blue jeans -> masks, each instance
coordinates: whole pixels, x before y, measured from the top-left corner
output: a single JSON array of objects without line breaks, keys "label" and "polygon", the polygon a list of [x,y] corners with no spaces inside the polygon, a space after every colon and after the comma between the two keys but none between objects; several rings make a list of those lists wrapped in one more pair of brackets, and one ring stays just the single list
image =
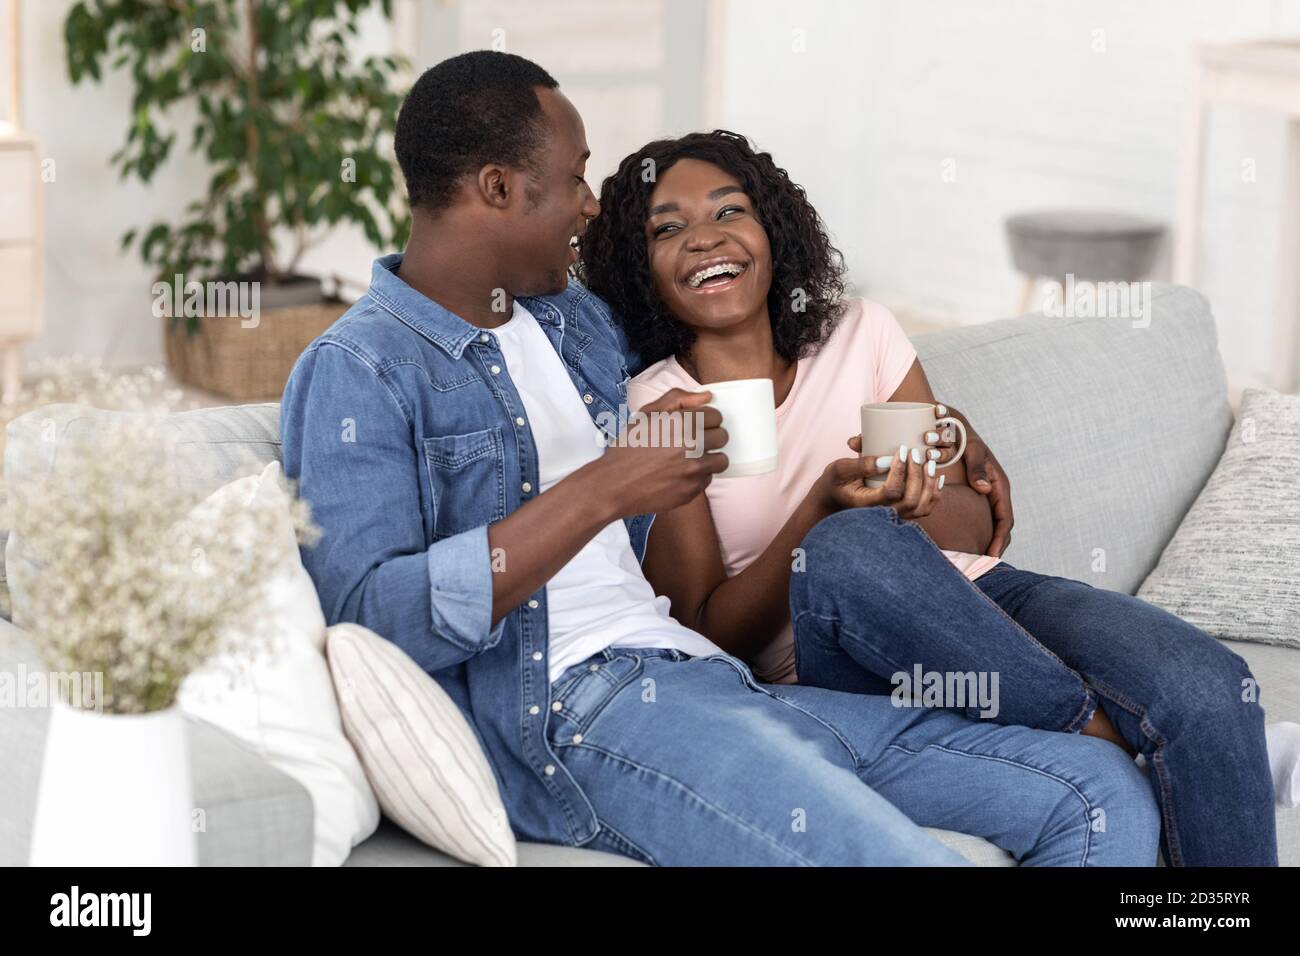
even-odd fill
[{"label": "blue jeans", "polygon": [[1028,865],[1149,866],[1156,861],[1159,820],[1150,788],[1139,769],[1114,745],[1089,738],[975,721],[952,711],[899,709],[887,699],[806,686],[759,685],[746,665],[728,654],[691,658],[673,649],[608,649],[566,670],[553,685],[547,737],[563,765],[551,771],[571,775],[592,805],[600,825],[591,846],[660,865],[960,865],[966,861],[920,829],[930,825],[985,837]]},{"label": "blue jeans", "polygon": [[[894,509],[876,508],[842,511],[818,523],[803,541],[806,571],[792,574],[790,595],[800,684],[868,694],[890,694],[901,681],[893,675],[973,673],[998,677],[997,723],[1077,733],[1099,705],[1121,736],[1146,759],[1163,821],[1162,848],[1171,866],[1277,865],[1275,813],[1258,688],[1244,659],[1194,626],[1132,596],[1001,564],[972,582],[954,568],[917,524],[900,519]],[[959,710],[974,718],[982,705],[967,702]]]}]

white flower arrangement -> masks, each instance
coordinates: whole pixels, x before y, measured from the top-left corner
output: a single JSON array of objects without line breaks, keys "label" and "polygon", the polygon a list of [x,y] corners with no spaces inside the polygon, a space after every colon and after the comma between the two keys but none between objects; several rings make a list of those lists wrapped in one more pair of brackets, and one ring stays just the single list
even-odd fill
[{"label": "white flower arrangement", "polygon": [[81,440],[61,439],[48,481],[10,490],[8,525],[23,541],[37,569],[24,584],[28,608],[25,624],[45,664],[53,671],[103,674],[103,711],[117,713],[141,713],[170,708],[185,677],[219,654],[243,659],[270,647],[259,605],[284,551],[260,545],[284,528],[286,505],[298,541],[311,544],[317,536],[305,503],[293,496],[266,496],[245,505],[220,496],[206,500],[185,487],[172,440],[155,416],[136,415]]}]

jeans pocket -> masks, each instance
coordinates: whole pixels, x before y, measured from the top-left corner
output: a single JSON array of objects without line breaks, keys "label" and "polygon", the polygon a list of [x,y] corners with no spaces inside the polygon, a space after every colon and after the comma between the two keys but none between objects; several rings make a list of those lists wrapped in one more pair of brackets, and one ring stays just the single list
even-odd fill
[{"label": "jeans pocket", "polygon": [[748,665],[729,654],[723,653],[710,655],[702,659],[710,661],[717,661],[724,662],[735,670],[744,684],[748,689],[772,696],[768,690],[759,684]]},{"label": "jeans pocket", "polygon": [[552,696],[552,712],[547,731],[548,740],[555,748],[574,744],[574,735],[585,735],[612,699],[642,672],[643,664],[640,656],[625,653],[616,655],[602,663],[592,663],[587,670],[555,690]]}]

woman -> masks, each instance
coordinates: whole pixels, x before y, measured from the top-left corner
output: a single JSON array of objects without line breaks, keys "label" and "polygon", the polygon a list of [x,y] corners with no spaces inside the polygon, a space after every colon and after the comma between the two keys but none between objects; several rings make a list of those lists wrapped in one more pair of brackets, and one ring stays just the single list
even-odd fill
[{"label": "woman", "polygon": [[[656,517],[643,565],[648,579],[672,603],[673,616],[751,664],[759,679],[888,694],[899,672],[982,673],[999,677],[998,722],[1105,737],[1146,758],[1163,818],[1162,847],[1171,865],[1277,865],[1275,818],[1262,708],[1242,699],[1242,681],[1253,680],[1244,660],[1196,628],[1133,597],[1023,570],[987,554],[993,526],[986,498],[969,487],[963,461],[936,474],[935,448],[907,449],[876,459],[858,458],[857,414],[864,401],[936,401],[914,351],[889,311],[869,301],[843,300],[842,261],[802,189],[739,134],[717,131],[650,143],[626,159],[602,187],[601,212],[581,241],[580,276],[620,315],[631,346],[650,364],[629,386],[629,406],[636,409],[673,386],[697,390],[713,381],[771,377],[778,407],[779,467],[767,476],[717,479],[692,503]],[[822,533],[831,521],[855,525],[854,548],[829,548],[847,536]],[[801,620],[790,622],[790,588],[805,588]],[[868,488],[863,478],[887,474],[885,488]]]}]

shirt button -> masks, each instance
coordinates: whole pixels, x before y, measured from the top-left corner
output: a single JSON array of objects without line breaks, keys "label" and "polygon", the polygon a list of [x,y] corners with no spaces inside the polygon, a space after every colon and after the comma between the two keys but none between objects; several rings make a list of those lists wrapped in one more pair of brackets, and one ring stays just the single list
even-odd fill
[{"label": "shirt button", "polygon": [[530,715],[536,715],[540,713],[540,707],[537,705],[532,705],[528,711]]},{"label": "shirt button", "polygon": [[489,335],[486,333],[481,333],[479,337],[480,341],[485,342],[489,341]]},{"label": "shirt button", "polygon": [[543,658],[543,654],[539,651],[534,651],[531,658],[535,661],[541,661]]},{"label": "shirt button", "polygon": [[521,486],[523,492],[526,493],[530,492],[532,490],[532,486],[530,482],[524,481]]},{"label": "shirt button", "polygon": [[558,712],[562,709],[563,705],[562,702],[557,700],[552,703],[551,707],[553,711]]},{"label": "shirt button", "polygon": [[499,365],[491,365],[491,372],[494,374],[499,374],[501,370]]},{"label": "shirt button", "polygon": [[522,417],[517,417],[515,420],[516,425],[522,427],[525,425],[525,419]]},{"label": "shirt button", "polygon": [[556,770],[555,766],[549,764],[545,766],[544,771],[547,776],[552,776],[555,774]]},{"label": "shirt button", "polygon": [[590,393],[586,393],[583,395],[583,399],[586,404],[592,404],[594,400],[592,395]]},{"label": "shirt button", "polygon": [[580,734],[574,734],[572,740],[573,744],[580,744],[583,739],[582,735]]},{"label": "shirt button", "polygon": [[539,602],[535,599],[530,599],[528,603],[528,608],[535,609],[539,606]]}]

